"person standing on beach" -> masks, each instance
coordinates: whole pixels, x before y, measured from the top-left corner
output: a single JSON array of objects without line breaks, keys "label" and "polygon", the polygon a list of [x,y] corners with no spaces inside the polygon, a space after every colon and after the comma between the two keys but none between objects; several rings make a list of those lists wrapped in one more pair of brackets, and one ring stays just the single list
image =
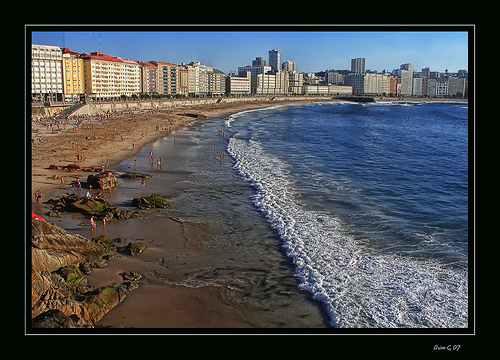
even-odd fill
[{"label": "person standing on beach", "polygon": [[35,195],[36,203],[37,204],[41,204],[42,202],[42,196],[43,196],[40,190],[37,190],[34,195]]},{"label": "person standing on beach", "polygon": [[145,188],[145,180],[143,179],[141,183],[142,189],[143,191]]},{"label": "person standing on beach", "polygon": [[93,216],[91,216],[90,220],[91,230],[95,230],[96,226]]}]

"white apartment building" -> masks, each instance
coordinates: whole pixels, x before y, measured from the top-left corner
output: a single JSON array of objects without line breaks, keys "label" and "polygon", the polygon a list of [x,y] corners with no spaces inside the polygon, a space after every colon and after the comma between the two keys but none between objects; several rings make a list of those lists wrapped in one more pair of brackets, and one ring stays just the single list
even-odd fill
[{"label": "white apartment building", "polygon": [[231,94],[241,95],[245,94],[250,94],[251,90],[251,73],[247,72],[247,76],[243,77],[239,76],[238,77],[234,76],[226,76],[226,91]]},{"label": "white apartment building", "polygon": [[31,49],[31,90],[32,98],[41,101],[62,101],[63,97],[63,82],[62,59],[62,52],[60,48],[56,46],[36,45],[32,44]]},{"label": "white apartment building", "polygon": [[213,68],[209,67],[198,62],[192,62],[189,64],[183,64],[188,70],[188,93],[193,94],[207,94],[209,91],[209,73],[213,72]]},{"label": "white apartment building", "polygon": [[423,83],[422,78],[413,78],[412,93],[413,96],[421,97],[423,95],[422,90],[422,85]]},{"label": "white apartment building", "polygon": [[141,91],[142,78],[140,65],[134,61],[104,54],[101,52],[94,52],[89,55],[83,55],[85,74],[86,94],[96,99],[103,98],[116,98],[122,95],[130,96],[134,94],[138,95]]},{"label": "white apartment building", "polygon": [[288,93],[293,94],[301,94],[302,92],[303,78],[303,73],[289,72],[288,75],[288,84],[289,82],[288,89]]},{"label": "white apartment building", "polygon": [[381,95],[390,93],[390,76],[383,74],[367,73],[363,74],[351,73],[347,74],[344,80],[345,85],[352,86],[353,90],[353,94],[358,95]]},{"label": "white apartment building", "polygon": [[344,96],[349,96],[353,95],[353,86],[329,85],[304,85],[302,93],[309,95],[321,95]]},{"label": "white apartment building", "polygon": [[276,74],[257,74],[251,76],[251,90],[252,94],[276,94]]},{"label": "white apartment building", "polygon": [[226,91],[226,74],[221,71],[217,69],[213,69],[213,70],[208,72],[209,78],[209,93],[216,95],[221,95],[225,93]]}]

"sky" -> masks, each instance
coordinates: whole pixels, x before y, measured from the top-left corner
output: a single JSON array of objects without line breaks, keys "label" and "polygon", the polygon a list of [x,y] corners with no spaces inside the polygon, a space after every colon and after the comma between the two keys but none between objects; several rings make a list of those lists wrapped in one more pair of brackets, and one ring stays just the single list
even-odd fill
[{"label": "sky", "polygon": [[[430,67],[431,71],[456,72],[461,69],[468,69],[468,33],[463,31],[275,31],[154,31],[37,31],[31,33],[31,44],[52,45],[69,48],[78,53],[100,51],[113,56],[118,56],[136,61],[148,61],[153,60],[173,62],[178,64],[196,61],[227,73],[234,71],[240,66],[251,65],[251,61],[259,56],[268,61],[268,50],[278,49],[281,54],[281,62],[288,60],[295,62],[297,72],[316,72],[328,69],[350,69],[350,59],[357,57],[366,57],[366,69],[381,71],[385,69],[390,71],[405,63],[414,64],[414,71],[420,71],[425,67]],[[93,30],[89,27],[83,30]]]}]

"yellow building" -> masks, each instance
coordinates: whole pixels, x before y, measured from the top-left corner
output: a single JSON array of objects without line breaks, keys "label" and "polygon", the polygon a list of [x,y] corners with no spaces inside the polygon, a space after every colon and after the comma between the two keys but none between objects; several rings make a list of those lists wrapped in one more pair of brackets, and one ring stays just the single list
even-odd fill
[{"label": "yellow building", "polygon": [[67,48],[62,48],[62,61],[63,83],[64,101],[78,101],[85,92],[84,65],[83,60],[79,54],[71,51]]}]

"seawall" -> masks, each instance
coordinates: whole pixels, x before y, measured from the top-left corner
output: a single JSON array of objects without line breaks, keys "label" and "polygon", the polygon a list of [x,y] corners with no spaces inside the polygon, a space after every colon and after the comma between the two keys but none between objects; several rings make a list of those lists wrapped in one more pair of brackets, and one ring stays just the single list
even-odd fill
[{"label": "seawall", "polygon": [[[70,114],[79,115],[85,114],[104,113],[111,111],[118,111],[128,109],[132,109],[136,110],[140,109],[163,108],[174,108],[186,106],[190,107],[200,105],[223,104],[242,102],[250,102],[287,101],[293,102],[296,101],[332,101],[332,96],[263,96],[247,97],[195,98],[171,99],[165,100],[156,99],[150,100],[115,101],[105,102],[93,102],[80,107]],[[47,106],[46,105],[32,105],[32,116],[51,116],[69,108],[72,105],[64,104]]]}]

